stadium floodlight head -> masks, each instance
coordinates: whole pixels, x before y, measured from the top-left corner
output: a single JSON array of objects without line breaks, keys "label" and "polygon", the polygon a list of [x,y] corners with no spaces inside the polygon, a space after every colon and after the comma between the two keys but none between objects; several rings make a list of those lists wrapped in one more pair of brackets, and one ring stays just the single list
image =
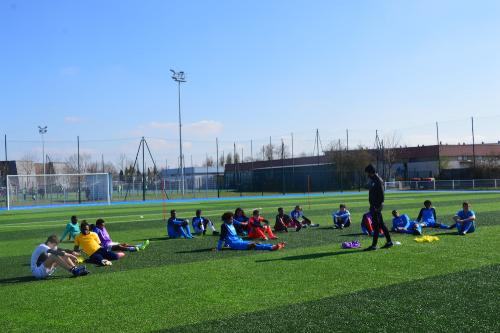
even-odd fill
[{"label": "stadium floodlight head", "polygon": [[181,82],[186,82],[185,75],[186,74],[182,71],[177,72],[171,69],[169,70],[173,73],[171,77],[173,80],[180,83]]},{"label": "stadium floodlight head", "polygon": [[171,68],[170,70],[172,74],[171,78],[178,83],[178,102],[179,124],[179,152],[180,150],[179,159],[179,167],[181,171],[181,192],[183,196],[185,192],[185,184],[184,165],[183,160],[184,156],[182,152],[182,133],[181,110],[181,97],[180,90],[181,83],[186,82],[185,75],[184,71],[177,72]]},{"label": "stadium floodlight head", "polygon": [[47,126],[44,127],[38,126],[39,132],[41,134],[45,134],[47,131]]}]

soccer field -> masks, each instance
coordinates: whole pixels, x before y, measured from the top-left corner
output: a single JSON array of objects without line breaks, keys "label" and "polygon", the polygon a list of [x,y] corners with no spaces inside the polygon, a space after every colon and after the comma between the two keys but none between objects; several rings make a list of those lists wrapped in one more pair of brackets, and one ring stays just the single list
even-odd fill
[{"label": "soccer field", "polygon": [[[401,242],[401,246],[369,252],[340,249],[343,241],[360,240],[363,247],[370,245],[372,239],[360,234],[360,220],[367,207],[367,194],[270,198],[179,203],[131,205],[0,211],[0,326],[3,332],[91,332],[136,332],[159,331],[186,332],[240,332],[413,331],[500,332],[500,204],[500,193],[467,193],[390,193],[386,195],[384,218],[390,226],[390,211],[395,208],[415,219],[425,199],[432,200],[440,222],[449,223],[463,201],[468,200],[476,213],[478,230],[462,238],[452,230],[426,229],[425,234],[439,235],[440,240],[432,243],[416,243],[412,235],[393,235],[394,240]],[[177,209],[178,216],[191,219],[197,207],[219,227],[221,214],[241,206],[249,216],[253,208],[261,208],[262,215],[274,224],[277,207],[282,206],[288,212],[297,204],[302,205],[306,216],[322,226],[277,235],[288,244],[284,250],[275,252],[231,251],[213,252],[219,238],[209,235],[191,240],[167,239],[163,210]],[[109,268],[88,265],[91,275],[75,278],[60,269],[45,282],[32,279],[29,265],[31,251],[51,233],[61,234],[69,218],[73,214],[92,223],[98,218],[104,218],[113,241],[136,243],[150,238],[152,244],[144,251],[129,254]],[[340,203],[346,203],[353,217],[353,225],[343,230],[332,230],[331,214]],[[64,242],[60,247],[73,248],[72,242]]]}]

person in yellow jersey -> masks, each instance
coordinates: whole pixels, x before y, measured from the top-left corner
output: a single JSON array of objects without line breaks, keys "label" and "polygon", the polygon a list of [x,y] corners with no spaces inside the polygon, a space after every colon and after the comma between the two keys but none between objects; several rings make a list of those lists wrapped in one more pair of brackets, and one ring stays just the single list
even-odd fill
[{"label": "person in yellow jersey", "polygon": [[100,239],[96,233],[90,231],[90,226],[84,219],[80,226],[81,233],[75,238],[74,246],[74,250],[78,251],[80,247],[89,257],[88,262],[94,263],[98,265],[107,266],[112,264],[111,261],[117,260],[126,255],[122,252],[113,252],[101,246]]}]

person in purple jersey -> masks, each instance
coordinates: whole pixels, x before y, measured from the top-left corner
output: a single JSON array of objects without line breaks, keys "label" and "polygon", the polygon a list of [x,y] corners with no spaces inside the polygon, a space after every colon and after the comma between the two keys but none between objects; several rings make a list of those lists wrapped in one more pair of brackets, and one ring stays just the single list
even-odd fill
[{"label": "person in purple jersey", "polygon": [[101,242],[101,246],[105,248],[109,251],[126,251],[135,252],[139,250],[144,250],[147,246],[149,244],[149,240],[147,240],[143,243],[138,245],[133,245],[125,243],[121,243],[113,242],[105,226],[105,221],[102,219],[97,219],[95,225],[91,225],[91,231],[95,232],[98,236]]},{"label": "person in purple jersey", "polygon": [[449,228],[451,229],[456,227],[458,231],[459,235],[465,235],[468,233],[473,233],[476,228],[475,222],[476,218],[474,210],[470,210],[470,206],[468,202],[463,202],[462,206],[462,210],[457,212],[453,219],[455,223]]}]

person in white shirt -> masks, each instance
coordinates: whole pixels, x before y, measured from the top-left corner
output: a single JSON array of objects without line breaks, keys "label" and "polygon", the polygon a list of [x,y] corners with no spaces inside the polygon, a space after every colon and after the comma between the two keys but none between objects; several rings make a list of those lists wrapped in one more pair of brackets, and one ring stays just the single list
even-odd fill
[{"label": "person in white shirt", "polygon": [[62,267],[75,276],[81,276],[89,274],[85,266],[77,266],[78,259],[77,257],[78,253],[70,250],[58,249],[59,240],[56,234],[48,237],[46,242],[39,245],[32,254],[31,259],[31,270],[34,277],[38,279],[44,279],[54,274],[58,266]]}]

